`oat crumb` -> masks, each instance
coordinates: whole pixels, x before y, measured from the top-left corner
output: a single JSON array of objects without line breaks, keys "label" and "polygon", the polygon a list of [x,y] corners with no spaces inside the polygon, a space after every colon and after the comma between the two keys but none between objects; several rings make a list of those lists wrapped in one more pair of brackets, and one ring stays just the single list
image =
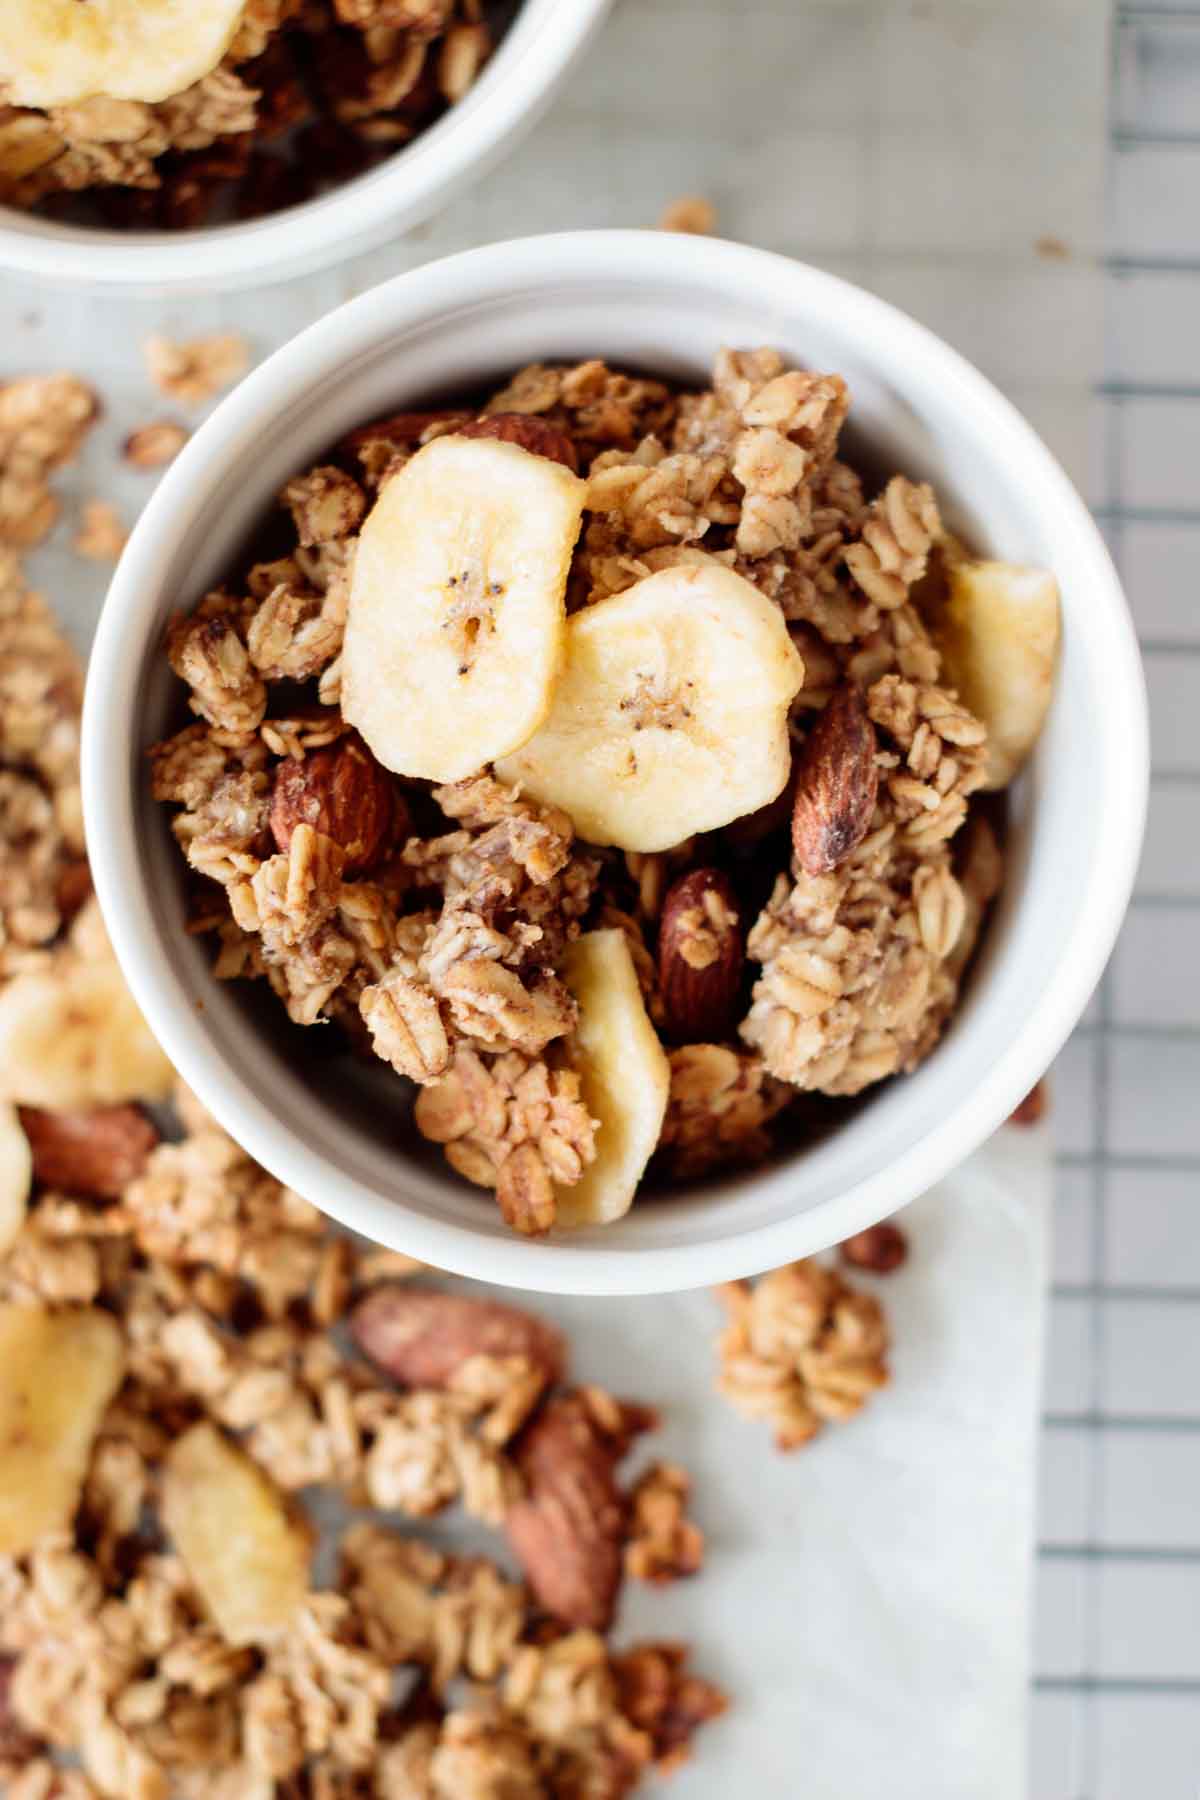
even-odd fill
[{"label": "oat crumb", "polygon": [[183,405],[200,406],[241,377],[249,363],[249,350],[245,338],[235,333],[209,335],[182,342],[158,335],[147,339],[143,348],[150,377],[164,393]]},{"label": "oat crumb", "polygon": [[663,211],[658,222],[658,229],[695,235],[712,235],[717,226],[717,211],[710,201],[699,195],[685,195],[671,202]]},{"label": "oat crumb", "polygon": [[84,503],[80,527],[73,540],[73,548],[77,554],[89,560],[117,562],[127,540],[128,534],[115,508],[109,502],[93,499]]},{"label": "oat crumb", "polygon": [[187,428],[173,421],[165,420],[149,423],[134,430],[125,441],[122,453],[125,461],[137,469],[157,469],[170,463],[182,448],[189,436]]}]

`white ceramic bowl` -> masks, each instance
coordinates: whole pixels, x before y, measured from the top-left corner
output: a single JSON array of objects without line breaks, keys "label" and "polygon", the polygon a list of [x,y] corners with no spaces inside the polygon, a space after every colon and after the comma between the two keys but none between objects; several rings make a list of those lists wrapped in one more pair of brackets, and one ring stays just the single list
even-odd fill
[{"label": "white ceramic bowl", "polygon": [[[93,653],[84,720],[84,793],[93,872],[117,951],[139,1002],[177,1067],[221,1121],[262,1163],[349,1227],[449,1270],[533,1289],[597,1293],[666,1291],[759,1270],[830,1245],[919,1195],[988,1136],[1040,1076],[1080,1015],[1108,957],[1129,895],[1142,834],[1147,781],[1146,705],[1135,639],[1115,572],[1087,509],[1035,433],[984,378],[926,330],[872,296],[817,270],[739,245],[663,233],[597,232],[528,239],[471,251],[402,276],[331,314],[277,353],[221,404],[169,470],[134,531],[110,590]],[[1032,768],[1014,795],[1008,875],[975,977],[944,1041],[915,1075],[888,1083],[826,1140],[789,1160],[637,1205],[620,1223],[540,1243],[513,1236],[488,1198],[448,1175],[435,1150],[401,1134],[400,1086],[382,1066],[341,1090],[322,1065],[296,1061],[321,1034],[291,1029],[272,995],[212,980],[208,948],[183,934],[182,861],[146,784],[145,748],[179,721],[180,691],[161,654],[164,622],[221,577],[282,482],[363,419],[493,380],[527,361],[592,356],[702,382],[718,346],[763,344],[850,379],[855,432],[881,466],[933,479],[951,523],[982,551],[1051,566],[1061,584],[1066,631],[1054,705]]]},{"label": "white ceramic bowl", "polygon": [[523,0],[510,27],[469,93],[427,130],[370,171],[314,199],[261,219],[190,231],[146,232],[67,225],[18,209],[0,207],[0,268],[92,288],[149,288],[168,291],[218,290],[290,276],[346,258],[393,238],[434,212],[480,175],[540,117],[607,13],[612,0]]}]

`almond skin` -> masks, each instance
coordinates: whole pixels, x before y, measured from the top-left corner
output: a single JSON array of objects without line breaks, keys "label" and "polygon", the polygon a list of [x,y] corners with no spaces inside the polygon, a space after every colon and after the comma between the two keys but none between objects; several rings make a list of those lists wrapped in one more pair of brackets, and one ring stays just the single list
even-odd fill
[{"label": "almond skin", "polygon": [[377,1286],[356,1306],[350,1321],[351,1332],[362,1351],[397,1380],[410,1387],[445,1387],[468,1358],[481,1354],[495,1358],[522,1357],[541,1370],[548,1384],[561,1378],[566,1360],[566,1343],[558,1329],[532,1315],[496,1302],[437,1292],[403,1283]]},{"label": "almond skin", "polygon": [[1008,1123],[1024,1127],[1032,1126],[1040,1122],[1047,1110],[1048,1102],[1045,1081],[1039,1081],[1035,1085],[1009,1116]]},{"label": "almond skin", "polygon": [[119,1105],[89,1110],[53,1112],[31,1107],[19,1107],[19,1118],[32,1152],[35,1182],[67,1194],[99,1199],[118,1199],[127,1184],[141,1174],[150,1154],[160,1140],[158,1132],[148,1118],[134,1105]]},{"label": "almond skin", "polygon": [[537,415],[513,413],[497,413],[479,419],[461,429],[460,435],[473,438],[490,438],[514,443],[532,453],[563,464],[573,472],[578,473],[578,458],[573,441],[567,434]]},{"label": "almond skin", "polygon": [[680,1042],[718,1042],[732,1031],[744,959],[744,948],[738,902],[729,876],[715,867],[689,871],[672,885],[664,899],[659,930],[658,966],[666,1035]]},{"label": "almond skin", "polygon": [[831,872],[856,849],[868,832],[875,807],[878,781],[875,732],[859,688],[849,683],[835,693],[817,719],[798,758],[792,821],[793,850],[802,871],[815,876]]},{"label": "almond skin", "polygon": [[846,1265],[877,1275],[886,1275],[897,1269],[908,1259],[908,1244],[905,1233],[891,1221],[883,1221],[856,1234],[844,1241],[840,1248],[841,1259]]},{"label": "almond skin", "polygon": [[583,1395],[567,1394],[550,1401],[523,1432],[517,1444],[515,1460],[525,1483],[525,1496],[510,1509],[505,1523],[509,1542],[538,1604],[569,1627],[605,1631],[611,1623],[622,1573],[625,1502],[616,1481],[617,1449],[595,1424]]},{"label": "almond skin", "polygon": [[425,431],[432,425],[439,424],[453,425],[456,429],[468,424],[472,415],[467,411],[459,409],[433,409],[435,410],[402,412],[375,420],[348,433],[341,441],[341,448],[353,453],[369,442],[382,439],[392,443],[416,445]]},{"label": "almond skin", "polygon": [[396,837],[407,832],[407,810],[392,777],[380,767],[362,741],[353,735],[332,746],[280,764],[275,775],[269,819],[271,831],[278,849],[286,853],[296,826],[306,823],[338,844],[346,854],[345,874],[362,874],[384,859]]}]

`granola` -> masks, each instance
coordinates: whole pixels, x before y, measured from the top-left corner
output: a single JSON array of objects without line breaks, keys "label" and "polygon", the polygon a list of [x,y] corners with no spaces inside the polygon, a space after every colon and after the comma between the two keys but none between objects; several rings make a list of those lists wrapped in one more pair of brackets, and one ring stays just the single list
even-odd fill
[{"label": "granola", "polygon": [[[221,1481],[223,1465],[251,1468],[283,1529],[282,1495],[322,1486],[352,1505],[424,1517],[458,1500],[497,1527],[524,1492],[519,1462],[507,1454],[562,1373],[562,1340],[527,1314],[426,1288],[393,1292],[373,1284],[410,1273],[404,1262],[332,1234],[311,1208],[256,1167],[181,1089],[182,1139],[152,1148],[140,1174],[102,1184],[108,1199],[79,1199],[40,1185],[20,1237],[0,1266],[0,1306],[27,1320],[72,1318],[95,1301],[123,1340],[125,1377],[96,1427],[72,1526],[35,1532],[27,1547],[0,1557],[0,1770],[28,1800],[76,1791],[82,1800],[257,1793],[298,1781],[303,1791],[454,1796],[519,1776],[534,1797],[630,1793],[646,1770],[677,1761],[698,1726],[725,1708],[720,1691],[682,1668],[683,1648],[645,1644],[616,1655],[597,1631],[548,1629],[527,1585],[482,1556],[452,1554],[362,1512],[339,1534],[336,1589],[309,1584],[291,1604],[289,1628],[226,1638],[208,1603],[216,1581],[229,1582],[221,1539],[185,1531],[181,1507],[221,1503],[219,1484],[205,1503],[195,1484]],[[703,1540],[683,1516],[687,1477],[671,1464],[645,1474],[614,1521],[632,1572],[657,1581],[699,1567]],[[378,1358],[424,1373],[436,1386],[395,1386],[329,1335],[358,1294],[376,1326],[363,1336]],[[588,1388],[549,1405],[584,1406],[616,1457],[650,1416]],[[170,1488],[177,1448],[201,1438],[221,1455],[206,1468],[192,1457],[189,1486]],[[237,1512],[227,1523],[244,1563],[247,1535],[265,1529],[258,1513]],[[399,1671],[417,1675],[420,1699],[398,1713],[392,1700]],[[241,1617],[266,1576],[260,1559],[236,1594]],[[523,1342],[529,1355],[504,1358],[473,1347]],[[60,1777],[58,1754],[77,1755],[83,1772]],[[449,1695],[462,1677],[472,1685],[469,1702]]]},{"label": "granola", "polygon": [[773,1428],[777,1447],[788,1452],[808,1442],[826,1423],[846,1420],[856,1414],[888,1379],[886,1318],[876,1297],[854,1290],[836,1270],[809,1258],[772,1271],[754,1283],[739,1281],[725,1284],[719,1291],[730,1319],[718,1342],[719,1368],[718,1391],[738,1410],[753,1418],[765,1418]]},{"label": "granola", "polygon": [[[945,1029],[1002,868],[999,846],[974,798],[988,782],[988,729],[963,703],[943,667],[939,613],[966,555],[944,529],[931,488],[895,474],[873,498],[837,452],[850,397],[839,376],[796,369],[767,349],[720,352],[709,388],[688,392],[590,360],[568,368],[532,364],[473,406],[395,414],[360,428],[282,491],[274,560],[249,563],[172,625],[167,651],[197,719],[152,752],[153,784],[190,866],[210,883],[196,926],[216,934],[219,977],[266,979],[299,1024],[334,1018],[416,1088],[415,1123],[459,1175],[496,1193],[503,1216],[517,1231],[540,1234],[559,1220],[612,1217],[632,1196],[611,1204],[607,1129],[575,945],[592,934],[624,938],[643,1008],[670,1056],[643,1047],[639,1085],[663,1096],[650,1144],[658,1173],[681,1181],[760,1160],[837,1113],[792,1106],[798,1092],[835,1102],[921,1063]],[[363,675],[348,653],[348,597],[363,593],[377,513],[434,457],[461,485],[494,438],[496,479],[508,479],[514,445],[539,467],[548,504],[569,493],[583,512],[565,583],[568,631],[661,583],[732,582],[763,606],[796,671],[786,689],[785,763],[765,778],[767,802],[731,806],[722,827],[653,835],[658,848],[619,851],[600,792],[600,826],[590,799],[573,807],[545,794],[537,757],[485,754],[471,774],[452,780],[391,774],[356,697]],[[692,685],[644,674],[620,704],[631,755],[694,732]],[[448,578],[460,676],[503,635],[494,606],[506,549],[492,539],[492,589],[475,591],[470,556]],[[446,733],[451,756],[492,729],[436,695],[429,730]],[[759,751],[738,743],[733,758],[749,768]]]},{"label": "granola", "polygon": [[[39,72],[31,45],[29,71],[22,67],[21,46],[13,46],[5,59],[9,82],[0,80],[0,201],[57,217],[136,229],[182,229],[257,217],[297,204],[362,172],[413,140],[469,92],[492,51],[506,20],[505,8],[491,0],[246,0],[238,27],[217,65],[161,100],[115,99],[104,92],[105,64],[90,97],[59,105],[21,104],[22,78]],[[121,84],[128,93],[129,67],[124,61]]]}]

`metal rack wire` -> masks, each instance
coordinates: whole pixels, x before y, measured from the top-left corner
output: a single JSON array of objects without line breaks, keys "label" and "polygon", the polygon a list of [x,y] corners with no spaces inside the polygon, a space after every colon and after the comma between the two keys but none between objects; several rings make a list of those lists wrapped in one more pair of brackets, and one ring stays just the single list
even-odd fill
[{"label": "metal rack wire", "polygon": [[1149,678],[1155,737],[1150,829],[1131,914],[1097,998],[1064,1056],[1052,1347],[1043,1435],[1043,1481],[1032,1791],[1034,1800],[1194,1800],[1200,1775],[1200,1029],[1200,415],[1200,5],[1131,5],[1115,8],[1111,115],[1107,373],[1098,390],[1106,491],[1096,511],[1129,590]]}]

